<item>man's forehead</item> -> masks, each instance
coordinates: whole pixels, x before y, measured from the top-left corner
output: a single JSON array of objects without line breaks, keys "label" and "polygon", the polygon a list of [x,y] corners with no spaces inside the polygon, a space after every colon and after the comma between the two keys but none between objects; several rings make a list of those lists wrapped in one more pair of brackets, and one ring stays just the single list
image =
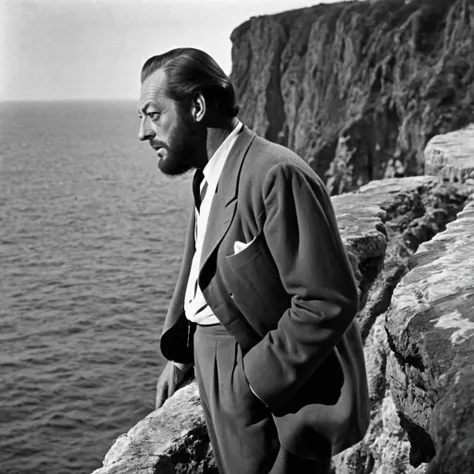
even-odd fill
[{"label": "man's forehead", "polygon": [[144,81],[141,87],[140,102],[141,105],[152,100],[161,98],[166,97],[166,75],[163,69],[159,69],[148,76]]}]

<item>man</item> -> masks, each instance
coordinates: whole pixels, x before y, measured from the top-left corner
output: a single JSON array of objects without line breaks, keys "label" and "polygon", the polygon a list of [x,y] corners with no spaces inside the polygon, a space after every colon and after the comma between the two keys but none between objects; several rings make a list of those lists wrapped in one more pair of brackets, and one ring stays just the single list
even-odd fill
[{"label": "man", "polygon": [[188,229],[182,266],[166,319],[161,340],[161,351],[169,361],[157,383],[157,408],[173,394],[194,366],[209,434],[219,472],[223,474],[327,473],[331,456],[361,440],[367,428],[369,415],[367,385],[360,334],[355,318],[358,307],[358,293],[351,267],[340,237],[330,199],[320,179],[304,161],[289,150],[257,136],[237,119],[238,108],[232,84],[214,60],[202,51],[184,47],[150,58],[143,67],[139,113],[141,120],[139,138],[150,143],[159,158],[158,166],[163,173],[174,176],[196,168],[193,184],[195,203]]}]

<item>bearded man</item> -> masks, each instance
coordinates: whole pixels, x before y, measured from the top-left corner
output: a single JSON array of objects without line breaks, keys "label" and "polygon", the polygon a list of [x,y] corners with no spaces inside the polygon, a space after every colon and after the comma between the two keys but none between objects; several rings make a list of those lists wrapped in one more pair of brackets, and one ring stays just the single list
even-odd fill
[{"label": "bearded man", "polygon": [[366,432],[369,416],[367,383],[359,328],[355,318],[358,308],[358,292],[350,263],[339,233],[330,199],[321,180],[302,159],[286,148],[259,137],[239,121],[234,89],[228,77],[209,55],[194,48],[182,48],[149,58],[141,71],[140,127],[139,136],[156,150],[160,171],[172,177],[194,169],[193,189],[195,204],[191,214],[181,269],[163,328],[161,350],[168,362],[157,383],[157,409],[173,394],[194,366],[207,427],[220,474],[320,474],[328,472],[331,456],[358,442]]}]

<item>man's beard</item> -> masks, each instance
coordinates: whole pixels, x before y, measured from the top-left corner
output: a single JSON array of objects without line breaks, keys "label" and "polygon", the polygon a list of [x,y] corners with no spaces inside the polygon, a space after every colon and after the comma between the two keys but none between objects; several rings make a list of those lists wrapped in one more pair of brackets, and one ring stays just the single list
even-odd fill
[{"label": "man's beard", "polygon": [[169,176],[177,176],[185,173],[196,166],[197,161],[196,158],[205,151],[205,138],[203,142],[197,131],[193,131],[190,125],[186,123],[183,117],[179,115],[177,124],[172,130],[168,141],[168,145],[164,146],[166,150],[166,157],[159,160],[158,165],[159,169],[165,174]]}]

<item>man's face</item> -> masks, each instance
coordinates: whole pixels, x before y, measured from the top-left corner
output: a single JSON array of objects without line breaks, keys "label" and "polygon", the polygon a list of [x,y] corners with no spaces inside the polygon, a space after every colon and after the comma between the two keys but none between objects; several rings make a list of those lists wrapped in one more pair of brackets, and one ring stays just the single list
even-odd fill
[{"label": "man's face", "polygon": [[142,83],[139,111],[141,122],[138,138],[143,141],[148,140],[150,144],[156,151],[158,159],[158,166],[163,173],[173,176],[185,173],[196,165],[196,157],[205,151],[205,140],[197,125],[193,120],[189,111],[167,96],[166,91],[167,84],[165,71],[159,69],[152,74]]}]

